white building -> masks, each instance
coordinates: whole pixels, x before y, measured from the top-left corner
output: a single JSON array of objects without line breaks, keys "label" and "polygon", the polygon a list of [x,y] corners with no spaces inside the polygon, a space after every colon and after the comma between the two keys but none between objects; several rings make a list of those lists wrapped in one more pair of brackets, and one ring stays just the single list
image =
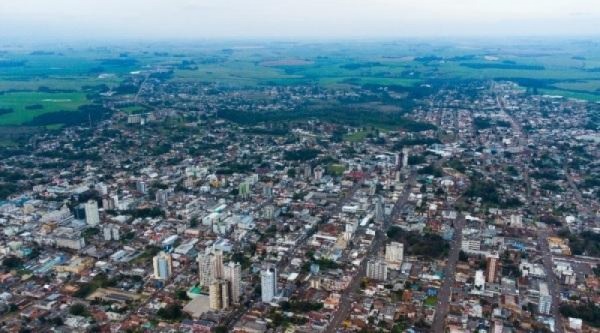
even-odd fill
[{"label": "white building", "polygon": [[170,255],[161,251],[160,253],[153,258],[154,278],[160,280],[167,280],[171,276],[172,272],[172,259]]},{"label": "white building", "polygon": [[199,279],[200,285],[205,286],[209,286],[213,280],[224,278],[223,253],[219,250],[214,250],[211,248],[205,251],[205,253],[199,253],[197,259],[199,267]]},{"label": "white building", "polygon": [[461,243],[461,250],[468,253],[476,252],[480,251],[481,247],[481,241],[478,239],[464,239],[464,237]]},{"label": "white building", "polygon": [[85,211],[85,216],[87,225],[94,226],[98,225],[100,221],[97,201],[93,200],[89,200],[89,201],[85,203],[84,207]]},{"label": "white building", "polygon": [[368,278],[376,280],[385,281],[387,280],[387,265],[384,261],[378,260],[369,260],[367,263],[367,269],[366,274]]},{"label": "white building", "polygon": [[402,263],[403,259],[403,253],[404,247],[403,243],[396,242],[392,242],[387,244],[385,250],[385,260],[389,267],[394,269],[398,269]]},{"label": "white building", "polygon": [[474,285],[477,290],[478,288],[478,291],[484,291],[485,289],[485,275],[483,270],[477,270],[475,276]]},{"label": "white building", "polygon": [[277,294],[277,270],[274,266],[270,266],[265,269],[261,271],[261,296],[262,302],[267,303],[271,302]]},{"label": "white building", "polygon": [[224,279],[229,282],[230,289],[230,293],[229,293],[231,301],[235,304],[239,303],[241,295],[241,266],[239,263],[229,262],[224,268]]},{"label": "white building", "polygon": [[104,240],[107,241],[115,240],[116,241],[120,240],[120,227],[117,225],[110,224],[104,226],[103,229]]},{"label": "white building", "polygon": [[551,311],[552,302],[547,283],[543,282],[540,282],[539,287],[539,299],[538,310],[540,314],[550,315],[550,309]]}]

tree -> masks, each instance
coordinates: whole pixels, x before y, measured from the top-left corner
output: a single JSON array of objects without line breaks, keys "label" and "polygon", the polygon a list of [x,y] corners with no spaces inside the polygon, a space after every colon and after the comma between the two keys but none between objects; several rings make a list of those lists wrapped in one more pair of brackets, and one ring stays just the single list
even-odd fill
[{"label": "tree", "polygon": [[10,269],[15,269],[20,267],[24,264],[23,263],[22,259],[19,258],[14,256],[10,256],[4,259],[2,264],[5,268]]},{"label": "tree", "polygon": [[182,307],[178,304],[176,303],[172,303],[162,308],[157,311],[157,316],[161,318],[162,319],[170,321],[179,321],[186,317],[185,313],[182,311]]},{"label": "tree", "polygon": [[69,312],[71,315],[78,316],[82,316],[86,317],[89,316],[89,313],[85,305],[81,303],[75,303],[69,308]]},{"label": "tree", "polygon": [[185,290],[181,289],[180,289],[178,290],[177,290],[175,295],[177,299],[185,301],[191,300],[190,299],[187,294]]}]

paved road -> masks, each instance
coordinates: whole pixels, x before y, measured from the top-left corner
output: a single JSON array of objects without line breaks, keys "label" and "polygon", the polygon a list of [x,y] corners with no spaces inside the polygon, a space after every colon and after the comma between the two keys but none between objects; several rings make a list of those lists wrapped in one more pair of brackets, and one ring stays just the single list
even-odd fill
[{"label": "paved road", "polygon": [[464,214],[460,213],[454,223],[454,233],[452,241],[450,245],[450,250],[444,273],[444,280],[438,294],[438,301],[432,325],[432,332],[444,332],[445,326],[445,319],[448,313],[452,290],[452,287],[455,281],[456,266],[458,261],[462,240],[462,230],[465,224],[465,219]]},{"label": "paved road", "polygon": [[547,229],[538,229],[538,243],[542,256],[542,260],[547,276],[546,282],[547,280],[548,287],[552,300],[551,314],[555,320],[555,332],[560,333],[564,333],[563,319],[559,311],[560,301],[560,288],[559,283],[553,271],[552,256],[549,247],[547,239],[549,235]]},{"label": "paved road", "polygon": [[[341,293],[340,305],[330,322],[325,332],[328,333],[335,333],[343,321],[349,316],[352,306],[352,296],[356,294],[359,290],[361,281],[366,275],[366,264],[369,258],[364,258],[357,272],[352,279],[349,286]],[[402,207],[407,203],[410,192],[410,188],[415,184],[416,178],[415,174],[411,173],[406,183],[408,184],[402,195],[398,199],[394,206],[390,215],[386,217],[382,226],[377,232],[369,250],[369,257],[377,255],[382,247],[385,243],[387,229],[398,217]]]},{"label": "paved road", "polygon": [[[551,313],[555,320],[555,332],[560,333],[564,332],[562,317],[559,312],[560,300],[560,289],[558,281],[553,271],[552,255],[550,251],[547,239],[549,235],[547,229],[538,228],[537,232],[538,236],[538,245],[540,248],[542,260],[547,276],[548,289],[552,299],[552,306]],[[510,119],[512,130],[519,134],[520,138],[518,143],[523,149],[525,155],[524,162],[526,166],[523,171],[524,180],[527,186],[527,194],[528,204],[532,204],[531,187],[531,182],[529,176],[528,168],[531,164],[531,155],[528,150],[526,135],[519,123],[511,115],[506,113],[503,107],[504,103],[498,99],[498,103],[501,110]],[[567,177],[570,186],[574,188],[576,195],[580,194],[573,182],[567,171]],[[536,207],[531,207],[536,212]],[[579,196],[577,199],[581,199]]]}]

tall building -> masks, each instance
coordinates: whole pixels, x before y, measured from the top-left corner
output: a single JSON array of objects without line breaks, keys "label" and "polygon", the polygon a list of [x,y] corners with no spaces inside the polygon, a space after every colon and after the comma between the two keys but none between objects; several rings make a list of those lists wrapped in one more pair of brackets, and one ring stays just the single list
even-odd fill
[{"label": "tall building", "polygon": [[104,240],[107,241],[115,240],[116,241],[120,240],[120,228],[118,225],[108,224],[109,225],[104,225],[103,230]]},{"label": "tall building", "polygon": [[322,178],[325,172],[325,170],[320,166],[316,166],[314,170],[314,178],[316,181],[320,181]]},{"label": "tall building", "polygon": [[148,193],[147,192],[147,185],[145,181],[141,180],[140,180],[136,182],[136,189],[139,193],[144,194]]},{"label": "tall building", "polygon": [[262,302],[268,303],[272,301],[277,294],[277,270],[274,266],[270,266],[261,271],[261,296]]},{"label": "tall building", "polygon": [[494,283],[496,279],[497,269],[499,256],[496,254],[491,254],[487,257],[486,274],[486,281],[489,283]]},{"label": "tall building", "polygon": [[538,310],[540,314],[549,315],[550,313],[551,308],[552,304],[552,299],[549,293],[549,291],[548,286],[546,282],[540,282],[539,285],[539,297]]},{"label": "tall building", "polygon": [[403,260],[403,253],[404,247],[403,243],[397,242],[392,242],[387,244],[385,250],[385,260],[388,265],[392,268],[397,269],[399,268]]},{"label": "tall building", "polygon": [[211,258],[209,253],[199,253],[197,257],[197,261],[199,266],[199,284],[205,287],[210,285],[211,281]]},{"label": "tall building", "polygon": [[385,215],[384,208],[383,200],[380,195],[379,197],[377,197],[375,204],[375,221],[378,222],[383,222],[384,220],[384,213]]},{"label": "tall building", "polygon": [[474,282],[474,286],[480,291],[484,291],[485,289],[485,282],[484,271],[482,270],[477,270],[475,276]]},{"label": "tall building", "polygon": [[403,148],[402,151],[402,168],[404,169],[408,168],[408,164],[409,154],[410,150],[407,148]]},{"label": "tall building", "polygon": [[229,262],[224,268],[224,279],[228,281],[229,285],[230,293],[229,293],[232,303],[236,304],[240,302],[241,294],[241,266],[239,263]]},{"label": "tall building", "polygon": [[384,261],[380,260],[369,260],[367,263],[367,269],[366,274],[368,278],[376,280],[385,281],[387,280],[387,265]]},{"label": "tall building", "polygon": [[229,308],[230,301],[228,285],[228,281],[221,279],[215,279],[210,283],[209,288],[209,306],[211,310],[221,310]]},{"label": "tall building", "polygon": [[172,272],[172,260],[171,255],[164,252],[161,252],[153,258],[154,274],[154,278],[160,280],[167,280],[171,276]]},{"label": "tall building", "polygon": [[224,273],[223,254],[222,250],[213,250],[212,254],[211,261],[212,279],[220,279],[224,277]]},{"label": "tall building", "polygon": [[162,206],[166,205],[168,200],[169,193],[168,191],[163,189],[159,189],[156,193],[155,195],[155,199],[158,204]]},{"label": "tall building", "polygon": [[242,181],[244,182],[240,183],[238,191],[239,196],[243,199],[245,199],[249,198],[251,193],[250,186],[250,182],[246,181]]},{"label": "tall building", "polygon": [[99,224],[100,220],[97,201],[93,200],[88,200],[90,201],[86,202],[84,207],[85,211],[86,224],[91,226],[95,226]]},{"label": "tall building", "polygon": [[267,198],[271,198],[273,195],[273,183],[271,182],[267,182],[269,183],[265,183],[263,187],[263,196]]},{"label": "tall building", "polygon": [[197,261],[199,265],[199,281],[202,286],[209,286],[213,280],[224,278],[223,254],[221,250],[206,249],[205,253],[200,253],[197,258]]}]

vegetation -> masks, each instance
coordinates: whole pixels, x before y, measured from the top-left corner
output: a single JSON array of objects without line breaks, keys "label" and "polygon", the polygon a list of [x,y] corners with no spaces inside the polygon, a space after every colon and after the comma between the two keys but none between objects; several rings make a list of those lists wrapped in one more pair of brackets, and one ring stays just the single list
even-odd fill
[{"label": "vegetation", "polygon": [[172,303],[162,308],[157,311],[156,315],[160,318],[167,321],[180,321],[186,318],[187,318],[187,316],[182,310],[182,306],[176,303]]},{"label": "vegetation", "polygon": [[560,307],[560,311],[563,316],[568,317],[581,318],[585,322],[593,327],[600,328],[600,307],[592,302],[589,302],[581,304],[576,305],[568,304],[562,304]]},{"label": "vegetation", "polygon": [[303,313],[313,311],[320,311],[323,307],[323,303],[308,302],[310,301],[289,300],[291,301],[284,301],[280,303],[281,310],[286,312]]},{"label": "vegetation", "polygon": [[79,298],[84,298],[92,294],[95,290],[99,288],[103,288],[112,287],[116,285],[117,281],[116,279],[110,279],[104,274],[97,274],[91,281],[87,283],[82,284],[79,289],[75,292],[73,296]]},{"label": "vegetation", "polygon": [[574,255],[582,255],[596,257],[600,257],[600,234],[595,233],[590,231],[585,231],[579,234],[575,234],[571,233],[568,229],[561,229],[559,233],[560,236],[569,239],[569,246],[571,250]]},{"label": "vegetation", "polygon": [[369,110],[348,110],[348,108],[338,107],[318,109],[318,108],[298,110],[291,112],[276,111],[268,112],[242,112],[235,110],[218,110],[219,117],[244,125],[254,125],[262,123],[277,123],[289,121],[296,121],[310,119],[319,119],[319,120],[356,126],[368,125],[397,127],[416,132],[435,129],[436,127],[431,124],[418,122],[405,118],[402,112],[384,112]]},{"label": "vegetation", "polygon": [[2,266],[5,268],[10,270],[20,268],[23,264],[23,260],[17,257],[13,256],[7,256],[2,262]]},{"label": "vegetation", "polygon": [[76,316],[80,316],[89,317],[90,315],[85,305],[81,303],[76,303],[72,305],[71,305],[69,309],[69,313],[72,315]]},{"label": "vegetation", "polygon": [[404,243],[405,254],[412,255],[423,256],[427,258],[434,259],[441,258],[447,255],[449,248],[449,243],[440,236],[436,234],[426,232],[422,235],[417,232],[411,231],[405,231],[399,227],[393,226],[387,231],[387,235],[391,240]]},{"label": "vegetation", "polygon": [[290,151],[286,151],[284,157],[286,160],[295,161],[305,161],[314,159],[320,152],[319,150],[313,149],[298,149],[300,150]]}]

